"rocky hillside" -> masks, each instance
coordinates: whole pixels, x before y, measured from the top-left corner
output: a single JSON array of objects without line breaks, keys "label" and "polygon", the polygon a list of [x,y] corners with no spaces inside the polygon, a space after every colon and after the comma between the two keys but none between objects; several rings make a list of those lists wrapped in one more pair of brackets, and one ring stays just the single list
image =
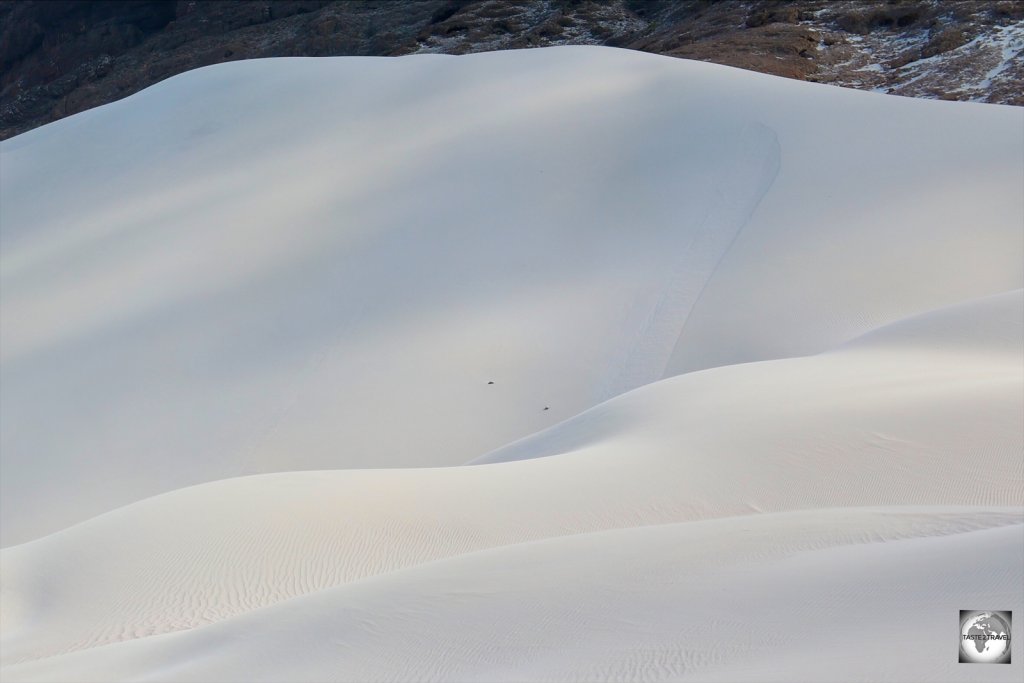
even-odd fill
[{"label": "rocky hillside", "polygon": [[1024,1],[941,2],[924,0],[825,1],[597,0],[258,0],[0,1],[0,140],[63,117],[126,96],[174,74],[218,62],[259,57],[353,55],[398,55],[429,52],[460,53],[568,44],[602,44],[714,62],[795,78],[919,97],[1024,104]]}]

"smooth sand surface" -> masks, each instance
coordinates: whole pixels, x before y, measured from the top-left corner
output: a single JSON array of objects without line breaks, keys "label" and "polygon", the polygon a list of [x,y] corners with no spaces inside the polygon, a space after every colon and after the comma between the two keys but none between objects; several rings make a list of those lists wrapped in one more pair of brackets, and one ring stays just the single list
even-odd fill
[{"label": "smooth sand surface", "polygon": [[0,669],[4,681],[838,681],[1019,680],[1024,656],[1017,638],[1011,666],[959,666],[955,639],[960,609],[1024,610],[1024,109],[914,100],[791,81],[718,66],[605,48],[558,48],[454,57],[288,59],[241,61],[186,73],[132,96],[0,143]]}]

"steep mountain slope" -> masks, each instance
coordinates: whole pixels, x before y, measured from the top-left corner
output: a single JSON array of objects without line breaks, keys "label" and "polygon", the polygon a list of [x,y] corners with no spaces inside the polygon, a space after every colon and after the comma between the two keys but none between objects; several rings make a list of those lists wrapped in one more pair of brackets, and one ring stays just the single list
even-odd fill
[{"label": "steep mountain slope", "polygon": [[225,61],[280,56],[399,55],[422,52],[461,54],[491,50],[583,44],[615,46],[730,65],[776,75],[922,97],[1021,104],[1024,87],[1024,5],[1016,0],[976,0],[949,2],[930,0],[748,0],[418,0],[409,3],[386,0],[74,0],[0,0],[0,139],[129,95],[177,73]]}]

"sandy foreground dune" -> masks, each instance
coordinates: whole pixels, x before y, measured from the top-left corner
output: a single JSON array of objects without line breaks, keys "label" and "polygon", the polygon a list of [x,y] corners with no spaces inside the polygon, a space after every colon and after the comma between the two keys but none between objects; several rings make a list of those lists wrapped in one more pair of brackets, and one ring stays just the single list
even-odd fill
[{"label": "sandy foreground dune", "polygon": [[1024,657],[1018,637],[1010,666],[957,664],[959,609],[1024,610],[1024,109],[914,100],[789,81],[717,66],[602,48],[558,48],[467,56],[259,60],[205,68],[0,144],[0,670],[4,681],[1020,680]]},{"label": "sandy foreground dune", "polygon": [[[807,511],[613,530],[501,547],[415,567],[300,597],[199,629],[127,641],[6,669],[12,680],[106,681],[111,680],[229,681],[410,680],[524,681],[747,680],[1015,680],[1015,666],[964,669],[950,654],[950,604],[997,604],[1022,609],[1018,568],[1024,560],[1024,521],[1018,513],[910,507],[897,512],[877,509]],[[979,556],[997,568],[976,581]]]}]

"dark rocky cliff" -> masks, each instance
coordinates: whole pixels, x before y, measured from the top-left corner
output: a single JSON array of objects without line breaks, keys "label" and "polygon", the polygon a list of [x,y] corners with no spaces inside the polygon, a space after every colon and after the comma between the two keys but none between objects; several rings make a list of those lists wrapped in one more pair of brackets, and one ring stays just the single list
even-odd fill
[{"label": "dark rocky cliff", "polygon": [[253,0],[136,0],[22,1],[0,0],[0,140],[60,118],[123,97],[172,75],[214,63],[255,57],[354,55],[399,55],[420,52],[457,53],[566,44],[602,44],[715,62],[790,77],[915,96],[1024,104],[1024,2],[1001,0],[938,3],[921,0],[846,2],[804,0],[735,2],[707,0]]}]

